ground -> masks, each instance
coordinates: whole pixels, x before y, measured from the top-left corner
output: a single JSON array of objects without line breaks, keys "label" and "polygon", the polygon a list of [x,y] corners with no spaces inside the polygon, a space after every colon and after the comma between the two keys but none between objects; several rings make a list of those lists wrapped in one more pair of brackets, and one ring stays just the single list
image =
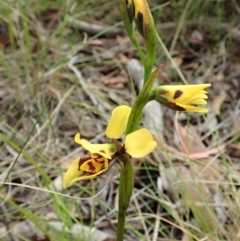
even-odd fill
[{"label": "ground", "polygon": [[[36,241],[59,240],[114,240],[117,219],[119,168],[117,162],[106,175],[90,181],[83,181],[66,190],[62,190],[61,178],[73,159],[87,153],[74,142],[74,135],[79,132],[85,138],[94,143],[104,142],[106,125],[113,108],[122,104],[131,105],[141,86],[141,63],[137,52],[123,29],[118,0],[60,0],[50,1],[38,0],[6,1],[0,0],[1,11],[0,16],[0,153],[0,240],[32,240]],[[240,218],[239,188],[240,132],[240,54],[240,4],[235,0],[210,1],[192,0],[176,1],[150,0],[150,4],[157,29],[164,45],[158,44],[158,53],[155,66],[163,65],[158,81],[158,85],[183,84],[181,77],[171,63],[171,58],[190,84],[211,83],[208,102],[208,114],[195,114],[177,113],[155,103],[145,109],[141,124],[149,128],[158,142],[158,146],[154,153],[141,160],[133,159],[135,171],[135,185],[130,206],[128,210],[125,240],[202,240],[236,240],[240,238],[239,222]],[[139,34],[138,39],[143,46],[143,39]]]}]

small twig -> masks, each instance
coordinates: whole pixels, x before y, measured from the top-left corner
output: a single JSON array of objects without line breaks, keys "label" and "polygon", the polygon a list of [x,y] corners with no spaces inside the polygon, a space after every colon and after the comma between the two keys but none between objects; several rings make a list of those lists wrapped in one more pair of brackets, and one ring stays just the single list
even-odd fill
[{"label": "small twig", "polygon": [[180,133],[178,121],[179,113],[179,111],[177,111],[175,115],[174,121],[174,125],[178,139],[180,142],[180,143],[182,146],[186,154],[190,154],[189,153],[188,149],[183,141],[182,137]]},{"label": "small twig", "polygon": [[[215,19],[211,17],[205,17],[204,20],[204,26],[208,27],[209,28],[213,28],[217,27],[225,31],[229,31],[229,28],[231,28],[231,25],[228,23],[220,23],[216,21],[214,21]],[[157,25],[157,30],[163,31],[166,30],[175,28],[179,25],[178,24],[177,22],[166,22],[164,23],[160,23],[162,24]],[[189,20],[191,21],[188,21],[184,24],[188,27],[193,27],[199,25],[199,21],[193,20]]]},{"label": "small twig", "polygon": [[[160,222],[160,219],[158,218],[156,218],[154,230],[153,235],[152,241],[157,241],[158,239],[158,234]],[[158,203],[157,210],[157,214],[156,212],[157,216],[160,216],[160,206]]]},{"label": "small twig", "polygon": [[179,39],[180,32],[183,26],[184,22],[186,18],[187,11],[188,11],[192,2],[192,0],[188,0],[182,13],[179,21],[178,24],[177,28],[172,41],[169,52],[172,54],[175,48],[177,41],[178,37]]},{"label": "small twig", "polygon": [[86,93],[89,97],[95,107],[96,106],[100,111],[104,111],[104,109],[103,107],[95,97],[95,95],[89,91],[85,81],[81,73],[74,65],[76,62],[78,58],[78,56],[73,56],[72,58],[71,56],[69,63],[68,61],[68,66],[75,74],[78,79],[80,84]]},{"label": "small twig", "polygon": [[[76,62],[78,58],[78,56],[71,56],[69,62],[68,61],[68,66],[75,74],[79,81],[79,82],[83,89],[89,97],[93,104],[100,112],[104,112],[104,107],[100,103],[92,92],[88,90],[88,87],[81,73],[74,65]],[[97,130],[100,132],[102,132],[102,126],[98,124],[97,126]]]},{"label": "small twig", "polygon": [[[12,162],[3,172],[0,176],[0,181],[4,181],[7,177],[7,175],[9,179],[11,174],[11,172],[9,176],[8,173],[11,171],[13,164],[14,166],[14,162]],[[3,204],[7,202],[11,197],[12,188],[10,185],[8,188],[7,195],[5,195],[4,199],[0,202],[0,206],[2,207],[4,206]]]},{"label": "small twig", "polygon": [[91,200],[98,196],[99,194],[105,190],[107,186],[106,186],[96,194],[90,197],[86,198],[81,198],[73,196],[72,196],[55,191],[47,189],[48,188],[41,188],[28,185],[16,183],[8,182],[4,182],[0,181],[0,184],[3,185],[14,186],[26,188],[38,191],[41,191],[50,194],[50,193],[59,196],[66,197],[71,199],[80,200]]},{"label": "small twig", "polygon": [[231,0],[235,8],[238,13],[239,15],[240,13],[240,8],[236,1],[237,0]]},{"label": "small twig", "polygon": [[238,25],[232,29],[225,35],[220,44],[220,53],[223,57],[222,65],[219,65],[222,67],[222,71],[224,71],[226,67],[227,58],[226,49],[226,42],[229,37],[235,34],[235,35],[239,36],[240,34],[240,33],[239,29],[240,25]]},{"label": "small twig", "polygon": [[151,240],[149,235],[145,221],[138,203],[137,198],[133,198],[133,199],[135,203],[136,209],[137,207],[138,214],[139,216],[137,217],[141,220],[145,235],[146,235],[146,239],[149,240]]},{"label": "small twig", "polygon": [[90,35],[95,35],[101,33],[104,35],[106,35],[109,37],[115,37],[121,35],[121,36],[125,36],[126,34],[125,30],[111,26],[102,25],[98,25],[91,23],[90,23],[83,21],[78,20],[72,17],[68,17],[67,19],[69,23],[73,26],[78,28],[82,31],[87,33]]}]

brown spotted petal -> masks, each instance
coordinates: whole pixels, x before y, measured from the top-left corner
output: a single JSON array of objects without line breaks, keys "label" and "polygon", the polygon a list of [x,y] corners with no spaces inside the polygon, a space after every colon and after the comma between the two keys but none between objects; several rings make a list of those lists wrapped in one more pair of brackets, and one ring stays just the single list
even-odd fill
[{"label": "brown spotted petal", "polygon": [[196,112],[200,112],[204,113],[209,111],[205,108],[197,106],[195,105],[206,105],[208,96],[207,95],[207,91],[204,90],[212,85],[210,84],[200,84],[198,85],[169,85],[156,87],[152,92],[151,99],[155,100],[169,108],[179,111]]},{"label": "brown spotted petal", "polygon": [[72,162],[67,171],[64,175],[62,184],[64,189],[72,185],[78,181],[82,180],[86,180],[94,178],[102,174],[108,170],[109,168],[109,164],[111,160],[101,156],[97,154],[93,154],[93,155],[86,157],[81,157],[77,158]]}]

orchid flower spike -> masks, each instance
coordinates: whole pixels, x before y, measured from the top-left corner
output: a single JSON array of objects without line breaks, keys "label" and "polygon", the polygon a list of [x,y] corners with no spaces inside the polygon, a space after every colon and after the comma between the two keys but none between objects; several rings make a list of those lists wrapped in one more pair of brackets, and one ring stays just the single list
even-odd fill
[{"label": "orchid flower spike", "polygon": [[86,150],[91,154],[86,157],[79,157],[74,160],[68,169],[63,178],[63,188],[66,188],[78,181],[83,180],[94,178],[108,171],[114,158],[119,155],[125,154],[126,153],[135,158],[138,158],[146,156],[154,150],[157,144],[153,139],[153,137],[147,129],[143,128],[127,135],[126,136],[120,150],[118,148],[114,143],[114,139],[115,141],[122,136],[126,129],[129,115],[131,111],[130,107],[124,105],[114,108],[106,130],[106,137],[113,141],[113,144],[108,143],[102,144],[93,144],[86,140],[81,138],[80,133],[76,134],[75,138],[75,142],[82,146]]}]

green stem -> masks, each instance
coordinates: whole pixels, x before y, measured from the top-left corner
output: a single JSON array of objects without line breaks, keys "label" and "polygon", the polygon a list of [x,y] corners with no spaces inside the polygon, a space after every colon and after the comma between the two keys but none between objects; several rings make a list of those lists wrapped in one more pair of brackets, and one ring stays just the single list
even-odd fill
[{"label": "green stem", "polygon": [[150,76],[152,71],[152,67],[149,68],[145,63],[144,70],[145,68],[144,75],[144,84],[143,84],[144,86],[147,82]]},{"label": "green stem", "polygon": [[141,117],[142,111],[144,107],[150,99],[151,92],[154,84],[160,71],[162,66],[159,66],[150,76],[148,81],[146,83],[141,91],[137,97],[134,103],[130,114],[126,131],[126,135],[129,134],[134,131],[137,130],[139,123]]},{"label": "green stem", "polygon": [[[117,232],[117,236],[116,241],[123,241],[124,236],[125,222],[127,209],[129,205],[134,184],[134,174],[133,167],[130,160],[128,154],[118,157],[121,164],[121,169],[119,187],[119,206],[118,217]],[[152,88],[162,66],[159,66],[151,75],[149,79],[136,99],[134,103],[129,117],[127,129],[125,134],[128,134],[136,130],[139,124],[140,119],[142,111],[147,102],[149,101]]]},{"label": "green stem", "polygon": [[126,214],[127,209],[123,209],[119,208],[118,215],[117,231],[116,241],[123,241],[124,237],[125,224],[125,220]]},{"label": "green stem", "polygon": [[[145,85],[150,77],[152,70],[153,65],[154,64],[150,63],[154,61],[149,62],[150,60],[151,59],[146,59],[146,58],[140,47],[135,35],[130,36],[132,37],[129,36],[132,42],[136,48],[140,56],[142,63],[144,67],[144,80],[143,85]],[[155,60],[155,57],[154,58]]]},{"label": "green stem", "polygon": [[149,66],[149,63],[146,63],[150,60],[146,60],[146,58],[140,47],[135,35],[131,35],[133,36],[129,36],[129,37],[136,48],[140,56],[142,63],[144,67],[144,81],[143,83],[145,84],[149,78],[150,75],[152,71],[152,65]]},{"label": "green stem", "polygon": [[128,155],[124,155],[124,156],[119,157],[121,165],[121,169],[119,187],[119,204],[118,217],[117,232],[117,236],[116,241],[123,241],[124,235],[125,225],[125,221],[127,209],[128,208],[131,197],[134,184],[134,176],[133,167],[130,160]]},{"label": "green stem", "polygon": [[139,45],[135,35],[131,35],[133,36],[129,36],[132,42],[136,48],[140,56],[142,62],[145,68],[146,62],[145,57]]}]

